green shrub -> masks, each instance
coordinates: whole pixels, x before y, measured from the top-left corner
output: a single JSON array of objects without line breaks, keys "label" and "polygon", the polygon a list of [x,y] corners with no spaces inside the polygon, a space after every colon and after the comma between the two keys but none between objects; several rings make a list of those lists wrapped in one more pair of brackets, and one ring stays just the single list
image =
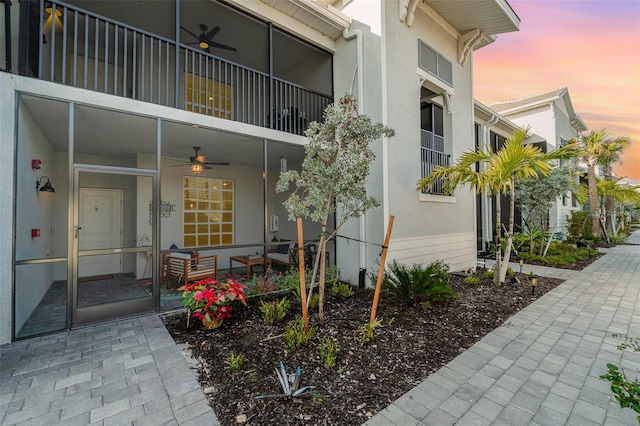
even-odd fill
[{"label": "green shrub", "polygon": [[289,322],[285,330],[283,337],[285,344],[285,348],[288,353],[303,345],[307,345],[312,340],[315,335],[316,329],[313,327],[309,327],[307,332],[304,331],[303,319],[301,317]]},{"label": "green shrub", "polygon": [[300,277],[299,270],[295,268],[289,268],[282,277],[281,282],[282,289],[289,290],[292,296],[296,301],[300,302]]},{"label": "green shrub", "polygon": [[494,269],[487,269],[483,271],[480,277],[482,278],[480,279],[493,279],[494,277],[495,272]]},{"label": "green shrub", "polygon": [[321,360],[327,367],[332,368],[336,365],[338,351],[337,347],[333,341],[328,337],[321,342],[320,351],[320,356]]},{"label": "green shrub", "polygon": [[381,326],[382,324],[381,320],[376,317],[373,323],[366,323],[361,329],[361,344],[363,345],[370,341],[373,338],[375,329]]},{"label": "green shrub", "polygon": [[311,297],[311,298],[309,302],[309,307],[310,309],[314,309],[318,307],[319,303],[319,296],[317,292],[315,292]]},{"label": "green shrub", "polygon": [[[627,378],[617,365],[611,363],[607,363],[608,374],[600,375],[600,378],[607,380],[611,383],[610,387],[620,405],[621,408],[630,408],[640,414],[640,377],[633,380]],[[624,337],[624,342],[617,346],[617,349],[622,351],[629,349],[635,352],[640,352],[640,338],[617,334],[613,334],[614,337]],[[640,423],[640,416],[636,416],[639,423]]]},{"label": "green shrub", "polygon": [[567,216],[567,230],[568,236],[567,238],[569,241],[574,243],[579,240],[591,236],[590,231],[591,224],[589,218],[589,212],[585,211],[572,211],[570,215],[571,216]]},{"label": "green shrub", "polygon": [[515,275],[515,273],[511,267],[508,267],[506,272],[506,276],[511,277]]},{"label": "green shrub", "polygon": [[455,294],[451,289],[449,283],[448,265],[441,261],[437,261],[425,267],[418,265],[413,265],[412,267],[393,261],[389,267],[389,271],[385,270],[382,282],[383,288],[396,296],[405,303],[410,305],[414,305],[426,302],[443,300],[455,296]]},{"label": "green shrub", "polygon": [[340,272],[339,268],[335,265],[333,265],[325,268],[325,284],[328,288],[333,286],[339,282],[340,280]]},{"label": "green shrub", "polygon": [[331,288],[331,292],[333,296],[345,299],[350,297],[354,295],[354,293],[350,285],[346,283],[339,282],[334,284]]},{"label": "green shrub", "polygon": [[242,370],[245,360],[245,356],[241,353],[235,356],[233,353],[226,358],[225,363],[228,367],[229,371],[234,375]]},{"label": "green shrub", "polygon": [[283,319],[286,314],[287,309],[290,307],[290,301],[285,297],[278,301],[274,301],[268,302],[261,301],[260,310],[266,323],[272,325],[279,322]]},{"label": "green shrub", "polygon": [[479,283],[480,282],[480,278],[475,276],[470,275],[465,278],[465,283],[467,284],[474,285]]}]

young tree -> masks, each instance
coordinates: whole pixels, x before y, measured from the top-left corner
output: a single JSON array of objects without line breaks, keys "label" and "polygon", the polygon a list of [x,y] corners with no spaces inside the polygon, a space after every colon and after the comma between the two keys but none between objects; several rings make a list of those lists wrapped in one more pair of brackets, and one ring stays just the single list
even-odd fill
[{"label": "young tree", "polygon": [[[500,202],[496,203],[496,274],[494,274],[494,284],[499,285],[505,281],[512,245],[515,209],[515,198],[514,194],[516,181],[526,178],[536,178],[539,174],[546,175],[552,170],[549,161],[562,158],[570,158],[572,154],[569,150],[565,148],[546,154],[533,145],[523,145],[523,141],[528,137],[528,129],[518,129],[508,139],[500,151],[494,152],[489,149],[485,151],[480,149],[463,153],[455,165],[446,167],[439,166],[429,175],[418,182],[418,190],[431,187],[436,180],[443,180],[447,192],[452,192],[458,186],[469,185],[475,192],[488,195],[509,194],[510,203],[509,224],[506,236],[506,248],[503,258],[501,248],[502,239]],[[479,171],[475,170],[476,163],[480,164]]]},{"label": "young tree", "polygon": [[577,193],[578,188],[573,180],[571,171],[566,167],[554,167],[550,173],[546,176],[542,176],[522,179],[518,181],[514,192],[516,205],[526,214],[530,237],[530,246],[529,253],[533,254],[534,245],[532,228],[533,230],[534,222],[537,218],[540,224],[540,228],[543,232],[543,240],[540,246],[544,246],[544,234],[546,230],[546,221],[549,211],[553,203],[559,197],[569,192]]},{"label": "young tree", "polygon": [[588,134],[584,135],[578,139],[573,139],[567,146],[575,150],[579,159],[586,163],[587,168],[589,195],[589,213],[591,220],[591,233],[596,236],[600,235],[599,222],[600,215],[595,168],[599,163],[601,165],[607,162],[610,164],[619,160],[619,154],[629,143],[629,138],[625,136],[614,138],[609,135],[606,129],[593,130]]},{"label": "young tree", "polygon": [[[320,263],[319,294],[319,320],[323,322],[323,312],[325,285],[326,245],[335,236],[342,225],[351,218],[358,217],[369,209],[379,206],[379,200],[367,195],[366,185],[371,165],[376,158],[369,144],[383,136],[390,137],[394,136],[394,130],[381,124],[374,124],[368,116],[357,114],[357,101],[353,95],[346,94],[338,102],[328,106],[325,110],[323,123],[312,122],[305,133],[309,140],[307,145],[301,171],[292,170],[282,174],[276,186],[278,192],[287,191],[292,183],[296,187],[284,204],[290,219],[302,217],[320,224],[322,231],[317,255]],[[330,215],[336,212],[338,206],[339,216],[334,230],[327,234],[327,222]]]},{"label": "young tree", "polygon": [[[626,185],[619,184],[619,180],[609,180],[611,181],[606,180],[597,180],[597,186],[598,194],[607,200],[611,199],[614,203],[618,203],[622,212],[625,212],[628,207],[631,207],[640,203],[640,192],[638,192],[640,186]],[[616,223],[615,208],[614,213],[610,218],[611,224],[611,228],[613,235],[618,234],[619,228]],[[624,218],[621,223],[621,228],[625,228]]]}]

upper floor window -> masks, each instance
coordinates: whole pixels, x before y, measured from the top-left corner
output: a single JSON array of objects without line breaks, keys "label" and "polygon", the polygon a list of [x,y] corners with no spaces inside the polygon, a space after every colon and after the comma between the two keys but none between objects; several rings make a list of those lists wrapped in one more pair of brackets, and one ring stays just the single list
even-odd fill
[{"label": "upper floor window", "polygon": [[[421,121],[421,177],[426,177],[438,166],[449,166],[449,155],[445,153],[444,122],[443,108],[436,104],[423,100],[420,105]],[[440,195],[448,195],[444,190],[442,182],[438,181],[432,185],[432,187],[423,191],[424,193]],[[422,94],[425,95],[428,90],[422,87]],[[427,97],[421,96],[424,100]]]}]

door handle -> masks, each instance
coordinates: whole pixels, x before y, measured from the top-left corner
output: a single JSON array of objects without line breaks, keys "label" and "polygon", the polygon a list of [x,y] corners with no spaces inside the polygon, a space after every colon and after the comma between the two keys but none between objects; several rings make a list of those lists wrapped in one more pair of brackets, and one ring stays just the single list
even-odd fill
[{"label": "door handle", "polygon": [[75,234],[75,238],[78,238],[79,234],[79,230],[80,230],[83,228],[78,225],[75,225],[74,228]]}]

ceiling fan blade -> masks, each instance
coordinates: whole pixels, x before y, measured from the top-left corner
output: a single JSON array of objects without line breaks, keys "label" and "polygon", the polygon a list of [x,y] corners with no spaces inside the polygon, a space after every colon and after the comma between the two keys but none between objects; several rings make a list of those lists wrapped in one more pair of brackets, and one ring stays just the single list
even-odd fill
[{"label": "ceiling fan blade", "polygon": [[196,39],[199,39],[199,36],[198,36],[186,28],[182,26],[180,26],[180,28],[192,36]]},{"label": "ceiling fan blade", "polygon": [[214,47],[228,50],[232,51],[236,51],[238,50],[234,47],[233,47],[223,44],[213,41],[209,43],[210,45],[210,46]]},{"label": "ceiling fan blade", "polygon": [[208,165],[226,166],[230,165],[230,163],[228,162],[206,162],[201,164]]},{"label": "ceiling fan blade", "polygon": [[208,170],[212,169],[210,166],[206,165],[203,164],[203,169]]},{"label": "ceiling fan blade", "polygon": [[215,26],[213,29],[206,34],[206,38],[209,40],[210,40],[219,32],[221,28],[219,26]]}]

